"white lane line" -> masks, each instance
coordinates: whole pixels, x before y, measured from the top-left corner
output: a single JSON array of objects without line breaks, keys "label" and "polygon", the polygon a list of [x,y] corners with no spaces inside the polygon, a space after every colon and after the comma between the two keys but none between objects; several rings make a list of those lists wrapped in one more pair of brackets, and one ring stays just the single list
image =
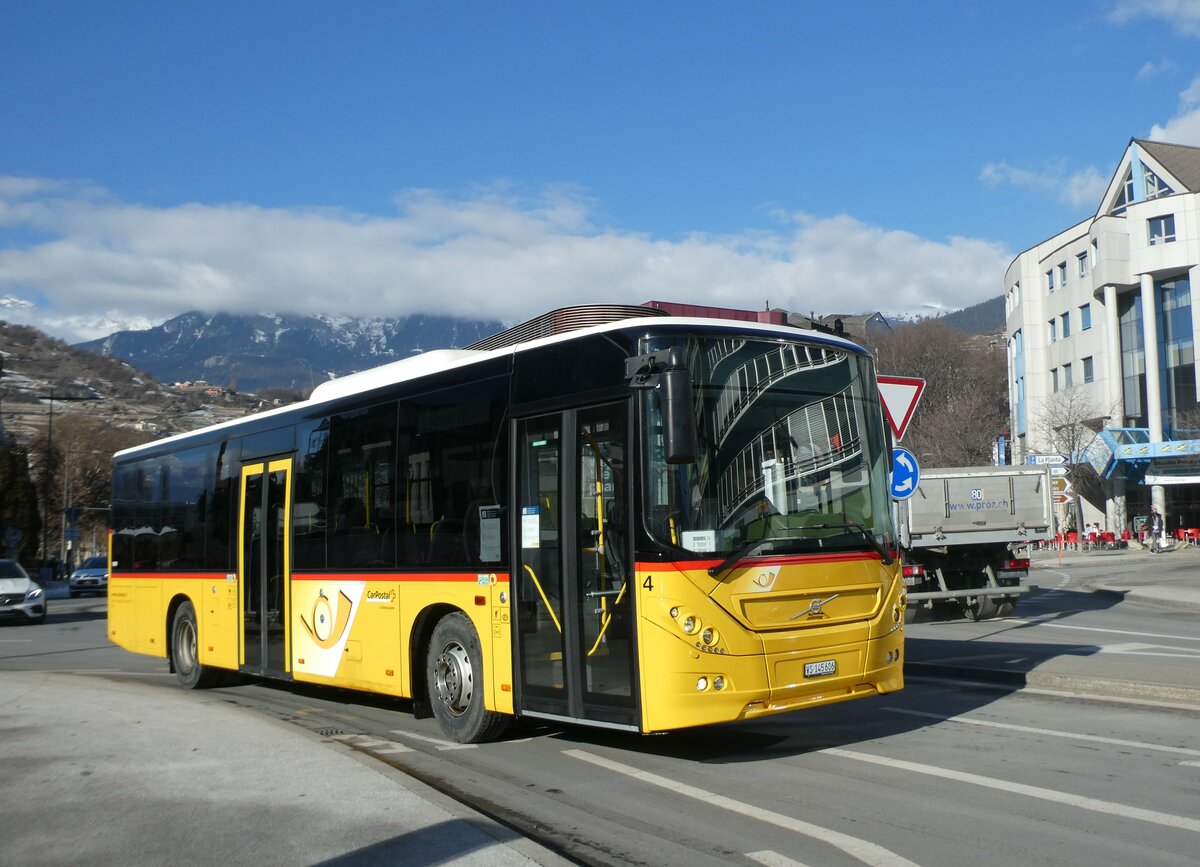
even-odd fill
[{"label": "white lane line", "polygon": [[418,734],[402,730],[393,730],[392,733],[433,745],[440,750],[450,750],[475,749],[479,746],[476,744],[465,744],[457,743]]},{"label": "white lane line", "polygon": [[767,867],[807,867],[807,865],[784,856],[770,850],[764,850],[756,852],[747,853],[746,857]]},{"label": "white lane line", "polygon": [[920,774],[982,787],[1065,805],[1102,814],[1111,815],[1189,831],[1200,834],[1200,820],[1185,816],[1176,815],[1075,795],[1068,793],[932,766],[924,765],[893,758],[855,752],[838,748],[829,748],[819,751],[828,755],[882,766],[896,771]]},{"label": "white lane line", "polygon": [[978,719],[962,716],[947,716],[895,707],[883,707],[884,711],[946,722],[952,722],[1074,740],[1183,755],[1200,757],[1200,750],[1175,747],[1107,737],[1060,731]]},{"label": "white lane line", "polygon": [[1180,763],[1181,766],[1192,767],[1200,767],[1200,761],[1186,761]]},{"label": "white lane line", "polygon": [[1026,625],[1033,625],[1042,627],[1091,632],[1114,634],[1135,637],[1200,642],[1200,636],[1173,635],[1107,628],[1049,622],[1035,618],[1010,618],[1005,622]]},{"label": "white lane line", "polygon": [[580,750],[567,750],[562,754],[605,768],[614,772],[704,803],[822,841],[869,865],[881,867],[917,867],[914,863],[876,844],[852,836],[716,794],[710,791],[694,787]]}]

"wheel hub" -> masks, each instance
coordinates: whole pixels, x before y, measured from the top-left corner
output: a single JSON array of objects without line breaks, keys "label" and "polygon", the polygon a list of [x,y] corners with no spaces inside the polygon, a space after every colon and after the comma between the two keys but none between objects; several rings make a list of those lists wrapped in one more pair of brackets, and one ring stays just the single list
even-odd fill
[{"label": "wheel hub", "polygon": [[449,712],[456,716],[462,715],[469,708],[473,692],[473,673],[469,656],[461,644],[454,642],[445,646],[436,659],[435,668],[435,688],[438,698]]}]

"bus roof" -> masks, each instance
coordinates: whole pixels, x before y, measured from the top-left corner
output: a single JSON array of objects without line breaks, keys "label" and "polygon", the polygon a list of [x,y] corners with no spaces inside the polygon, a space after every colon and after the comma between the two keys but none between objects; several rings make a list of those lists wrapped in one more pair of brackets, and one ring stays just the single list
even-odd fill
[{"label": "bus roof", "polygon": [[452,349],[434,350],[325,382],[317,386],[307,400],[198,429],[177,434],[117,452],[114,459],[160,448],[166,444],[180,443],[222,429],[232,429],[258,423],[273,416],[287,416],[301,410],[343,398],[469,365],[587,336],[622,330],[698,329],[708,332],[726,331],[821,344],[863,355],[869,354],[862,346],[837,336],[788,326],[724,319],[666,316],[621,319],[490,350]]}]

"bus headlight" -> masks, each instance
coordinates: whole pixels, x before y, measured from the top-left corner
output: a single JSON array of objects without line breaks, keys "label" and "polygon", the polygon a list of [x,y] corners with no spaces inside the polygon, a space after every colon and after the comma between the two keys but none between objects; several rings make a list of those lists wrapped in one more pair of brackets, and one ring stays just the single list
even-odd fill
[{"label": "bus headlight", "polygon": [[718,691],[724,689],[726,684],[725,678],[722,676],[716,676],[713,680],[713,688]]},{"label": "bus headlight", "polygon": [[686,633],[691,634],[695,633],[700,628],[700,624],[698,620],[695,616],[689,615],[683,620],[682,627]]},{"label": "bus headlight", "polygon": [[707,691],[709,684],[708,677],[702,676],[697,679],[696,685],[697,691]]},{"label": "bus headlight", "polygon": [[701,635],[702,640],[705,645],[711,645],[717,640],[717,633],[711,628],[706,628]]}]

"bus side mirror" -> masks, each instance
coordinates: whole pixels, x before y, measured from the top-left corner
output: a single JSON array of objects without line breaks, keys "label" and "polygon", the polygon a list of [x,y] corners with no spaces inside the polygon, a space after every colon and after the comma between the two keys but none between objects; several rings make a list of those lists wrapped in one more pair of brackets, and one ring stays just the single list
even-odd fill
[{"label": "bus side mirror", "polygon": [[689,371],[683,365],[675,366],[676,359],[671,357],[672,365],[663,372],[658,387],[663,418],[664,460],[670,464],[687,464],[696,462],[698,448],[694,413],[695,409],[693,389]]},{"label": "bus side mirror", "polygon": [[699,451],[696,431],[694,395],[690,374],[679,349],[673,348],[661,353],[652,353],[631,357],[626,360],[626,375],[633,389],[657,389],[662,419],[665,462],[672,464],[695,463]]}]

